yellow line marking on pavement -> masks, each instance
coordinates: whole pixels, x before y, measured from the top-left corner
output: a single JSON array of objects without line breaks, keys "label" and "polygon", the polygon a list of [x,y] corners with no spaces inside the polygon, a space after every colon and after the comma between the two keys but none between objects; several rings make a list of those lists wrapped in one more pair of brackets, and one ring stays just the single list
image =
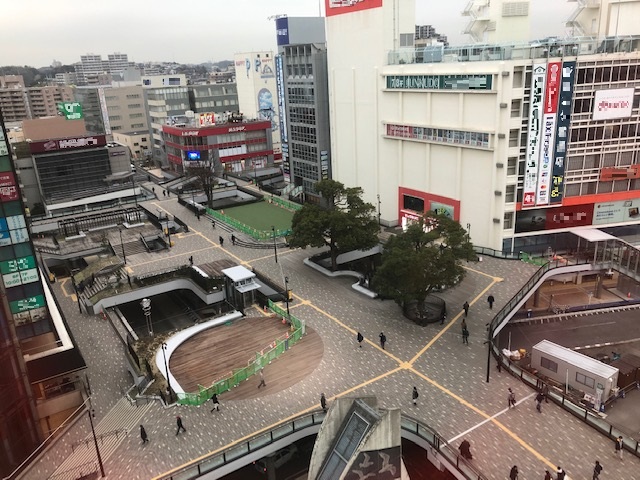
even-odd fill
[{"label": "yellow line marking on pavement", "polygon": [[473,272],[490,278],[496,281],[500,282],[504,280],[503,278],[494,276],[486,273],[479,270],[477,270],[467,266],[463,266],[464,269],[468,270]]},{"label": "yellow line marking on pavement", "polygon": [[77,301],[77,297],[75,293],[68,293],[67,290],[66,285],[70,280],[70,278],[66,278],[59,280],[59,281],[62,292],[66,298],[67,297],[73,299],[73,301]]},{"label": "yellow line marking on pavement", "polygon": [[[255,262],[274,258],[273,252],[272,254],[261,257],[254,259],[253,259],[249,262]],[[288,250],[278,251],[278,256],[284,256],[291,253],[295,252],[299,249],[290,249]]]}]

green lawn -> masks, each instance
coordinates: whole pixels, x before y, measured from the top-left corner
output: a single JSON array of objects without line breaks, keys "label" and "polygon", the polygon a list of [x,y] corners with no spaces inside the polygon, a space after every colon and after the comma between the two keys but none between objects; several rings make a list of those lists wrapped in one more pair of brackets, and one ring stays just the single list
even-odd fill
[{"label": "green lawn", "polygon": [[287,230],[291,228],[292,217],[294,213],[265,201],[224,209],[224,214],[260,231],[270,231],[273,225],[278,230]]}]

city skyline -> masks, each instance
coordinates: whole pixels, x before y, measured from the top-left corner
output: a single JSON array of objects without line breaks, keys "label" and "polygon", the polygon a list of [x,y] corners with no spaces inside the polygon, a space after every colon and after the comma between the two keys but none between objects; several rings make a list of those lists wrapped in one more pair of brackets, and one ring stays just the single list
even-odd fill
[{"label": "city skyline", "polygon": [[[234,2],[203,3],[196,0],[181,1],[179,11],[169,0],[157,0],[152,10],[144,3],[115,0],[106,4],[96,4],[89,8],[78,0],[62,0],[53,8],[43,8],[39,0],[24,0],[4,5],[0,28],[6,39],[21,39],[11,43],[11,48],[4,51],[0,62],[3,66],[14,65],[29,65],[37,68],[49,65],[55,60],[67,65],[79,62],[80,56],[91,52],[105,57],[111,53],[119,52],[128,54],[130,61],[138,62],[159,61],[175,61],[179,63],[203,63],[209,61],[232,60],[234,53],[276,49],[274,20],[267,17],[284,14],[291,16],[318,16],[320,11],[324,16],[324,0],[310,0],[241,0]],[[416,24],[431,24],[439,33],[446,34],[452,44],[471,43],[470,37],[460,33],[469,20],[460,14],[469,0],[451,0],[442,8],[434,9],[431,0],[416,0]],[[532,38],[565,34],[564,20],[576,4],[554,0],[537,0],[531,4]],[[195,12],[197,19],[211,18],[211,25],[189,25],[189,20]],[[52,41],[51,48],[41,49],[42,43]],[[147,24],[160,26],[156,29],[149,32]]]}]

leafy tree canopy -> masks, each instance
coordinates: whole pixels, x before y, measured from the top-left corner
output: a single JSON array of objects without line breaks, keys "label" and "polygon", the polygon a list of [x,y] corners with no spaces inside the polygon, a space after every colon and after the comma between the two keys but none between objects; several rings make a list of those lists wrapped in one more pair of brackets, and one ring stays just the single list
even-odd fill
[{"label": "leafy tree canopy", "polygon": [[398,304],[404,307],[409,301],[417,301],[419,313],[423,310],[423,302],[432,291],[453,286],[464,278],[465,271],[462,266],[462,260],[474,260],[476,256],[467,233],[459,223],[443,215],[439,215],[434,212],[427,212],[420,222],[410,225],[405,232],[390,238],[385,245],[381,265],[377,270],[373,280],[373,286],[383,296],[394,299]]},{"label": "leafy tree canopy", "polygon": [[360,187],[348,188],[339,182],[327,179],[316,183],[315,190],[322,195],[323,205],[305,204],[302,209],[295,213],[292,222],[292,233],[289,239],[290,246],[304,248],[308,246],[317,247],[328,246],[330,250],[333,270],[337,268],[337,256],[342,253],[354,250],[365,250],[373,247],[378,244],[378,224],[374,214],[375,210],[374,206],[362,200],[362,191]]}]

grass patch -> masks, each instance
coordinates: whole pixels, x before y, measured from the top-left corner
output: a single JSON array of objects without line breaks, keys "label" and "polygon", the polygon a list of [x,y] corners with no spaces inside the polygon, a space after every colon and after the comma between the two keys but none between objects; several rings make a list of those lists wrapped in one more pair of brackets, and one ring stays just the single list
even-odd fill
[{"label": "grass patch", "polygon": [[285,230],[290,229],[294,212],[289,211],[285,209],[272,204],[266,201],[262,201],[246,205],[224,209],[224,214],[257,230],[264,231],[270,231],[272,226],[279,230]]}]

